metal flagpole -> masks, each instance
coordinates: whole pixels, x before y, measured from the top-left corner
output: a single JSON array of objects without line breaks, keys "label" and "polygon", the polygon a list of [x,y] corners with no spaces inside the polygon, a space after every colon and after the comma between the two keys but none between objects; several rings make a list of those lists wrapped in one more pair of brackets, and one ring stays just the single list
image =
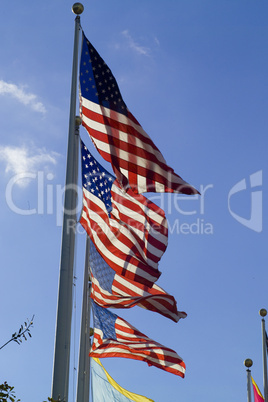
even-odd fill
[{"label": "metal flagpole", "polygon": [[63,222],[62,232],[61,255],[59,280],[58,301],[55,344],[52,389],[52,397],[54,400],[68,402],[69,375],[70,355],[71,331],[72,309],[73,299],[72,295],[73,291],[73,269],[76,221],[77,186],[78,142],[78,124],[75,131],[76,100],[77,92],[77,72],[80,19],[79,15],[83,12],[84,6],[79,3],[74,3],[72,10],[76,15],[75,26],[73,58],[71,91],[68,144],[66,170],[65,192]]},{"label": "metal flagpole", "polygon": [[262,342],[263,362],[263,376],[264,396],[264,401],[267,402],[268,402],[268,393],[267,374],[267,348],[266,339],[265,322],[264,318],[267,314],[267,310],[265,309],[261,309],[259,312],[260,316],[263,317],[262,320]]},{"label": "metal flagpole", "polygon": [[84,287],[83,292],[82,312],[81,319],[80,345],[79,362],[78,374],[77,387],[77,402],[89,402],[90,382],[90,359],[89,355],[90,347],[90,301],[91,281],[89,269],[90,238],[87,236],[85,259]]},{"label": "metal flagpole", "polygon": [[247,368],[247,400],[249,402],[253,401],[251,399],[251,370],[249,368],[253,365],[253,361],[250,359],[246,359],[244,362],[244,364]]}]

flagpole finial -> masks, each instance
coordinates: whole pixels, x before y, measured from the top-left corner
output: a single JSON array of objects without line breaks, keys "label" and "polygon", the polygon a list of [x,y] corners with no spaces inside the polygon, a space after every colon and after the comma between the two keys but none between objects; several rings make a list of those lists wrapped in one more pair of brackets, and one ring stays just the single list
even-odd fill
[{"label": "flagpole finial", "polygon": [[259,313],[261,317],[265,317],[267,314],[267,310],[265,309],[260,309]]},{"label": "flagpole finial", "polygon": [[78,15],[82,14],[82,13],[84,10],[84,6],[80,3],[74,3],[72,7],[72,10],[74,14]]},{"label": "flagpole finial", "polygon": [[82,118],[81,120],[80,116],[76,116],[75,119],[75,126],[80,126],[82,123]]},{"label": "flagpole finial", "polygon": [[248,368],[249,368],[253,365],[253,361],[252,360],[248,358],[248,360],[247,358],[244,362],[244,365]]}]

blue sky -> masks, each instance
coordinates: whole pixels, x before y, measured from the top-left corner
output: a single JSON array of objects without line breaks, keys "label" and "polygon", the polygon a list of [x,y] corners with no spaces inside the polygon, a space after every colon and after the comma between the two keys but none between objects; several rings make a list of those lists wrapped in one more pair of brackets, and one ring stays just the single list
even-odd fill
[{"label": "blue sky", "polygon": [[[177,351],[187,364],[185,380],[137,361],[123,359],[102,359],[103,365],[119,384],[133,392],[143,394],[159,402],[216,402],[246,400],[246,372],[242,361],[249,357],[253,360],[252,375],[262,391],[261,321],[258,310],[267,307],[267,228],[266,199],[267,189],[268,25],[267,20],[268,4],[262,0],[207,0],[125,1],[93,0],[85,4],[81,22],[85,33],[114,73],[128,107],[154,141],[175,171],[204,194],[197,199],[175,195],[152,195],[152,199],[165,209],[169,223],[169,245],[160,262],[161,277],[157,283],[176,298],[179,310],[187,311],[188,317],[176,324],[154,313],[137,308],[117,313],[148,336]],[[52,377],[61,237],[62,197],[65,175],[74,27],[73,1],[49,1],[28,5],[14,0],[3,10],[0,31],[1,54],[0,73],[0,154],[1,290],[0,294],[1,328],[0,343],[4,344],[25,319],[35,316],[31,339],[20,346],[14,343],[1,350],[0,379],[15,386],[17,396],[24,402],[38,402],[50,395]],[[77,237],[74,289],[74,315],[70,391],[70,402],[74,401],[78,350],[85,241],[85,236],[81,228]],[[94,150],[85,130],[81,127],[81,136],[100,163],[104,162]],[[111,171],[109,164],[103,163],[104,167]]]}]

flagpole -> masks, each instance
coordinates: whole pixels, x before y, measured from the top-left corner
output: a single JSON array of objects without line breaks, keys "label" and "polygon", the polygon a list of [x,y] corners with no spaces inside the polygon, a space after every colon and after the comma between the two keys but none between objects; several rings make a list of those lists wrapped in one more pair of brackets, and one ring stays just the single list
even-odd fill
[{"label": "flagpole", "polygon": [[78,374],[77,387],[77,402],[89,402],[90,378],[90,359],[89,355],[90,349],[90,299],[91,283],[89,267],[90,240],[90,239],[87,235],[85,258],[84,283],[82,308],[81,321],[80,343],[79,362]]},{"label": "flagpole", "polygon": [[246,359],[244,362],[244,364],[247,368],[247,398],[247,402],[251,402],[251,370],[249,368],[253,365],[253,361],[250,359]]},{"label": "flagpole", "polygon": [[265,322],[264,318],[267,314],[267,310],[265,309],[261,309],[259,312],[260,316],[263,317],[262,320],[262,342],[263,362],[263,377],[264,397],[264,401],[267,402],[268,402],[268,393],[267,374],[267,348],[266,339]]},{"label": "flagpole", "polygon": [[83,12],[84,6],[79,3],[75,3],[71,9],[76,14],[75,23],[72,75],[70,107],[68,144],[66,170],[65,193],[62,233],[61,254],[59,279],[58,300],[56,331],[54,357],[53,377],[52,384],[52,397],[54,400],[68,402],[69,377],[70,355],[71,330],[73,295],[73,269],[76,221],[77,186],[78,158],[78,144],[79,124],[75,117],[76,113],[77,82],[78,60],[78,52],[80,19],[79,15]]}]

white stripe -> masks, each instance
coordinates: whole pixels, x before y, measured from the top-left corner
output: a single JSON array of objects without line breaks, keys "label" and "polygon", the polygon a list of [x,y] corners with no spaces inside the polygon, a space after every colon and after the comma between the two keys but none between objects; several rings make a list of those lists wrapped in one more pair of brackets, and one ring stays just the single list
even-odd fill
[{"label": "white stripe", "polygon": [[[139,189],[143,189],[143,190],[139,192],[144,192],[148,191],[147,188],[147,178],[143,176],[139,175],[137,175],[137,185]],[[122,171],[123,175],[124,174],[123,172],[123,168]],[[126,171],[125,168],[124,171]]]},{"label": "white stripe", "polygon": [[[165,192],[165,185],[159,182],[155,181],[155,192]],[[187,183],[182,180],[181,181],[177,178],[178,177],[171,175],[177,179],[177,181],[176,182],[180,184],[185,184]],[[174,180],[171,181],[174,182]]]}]

